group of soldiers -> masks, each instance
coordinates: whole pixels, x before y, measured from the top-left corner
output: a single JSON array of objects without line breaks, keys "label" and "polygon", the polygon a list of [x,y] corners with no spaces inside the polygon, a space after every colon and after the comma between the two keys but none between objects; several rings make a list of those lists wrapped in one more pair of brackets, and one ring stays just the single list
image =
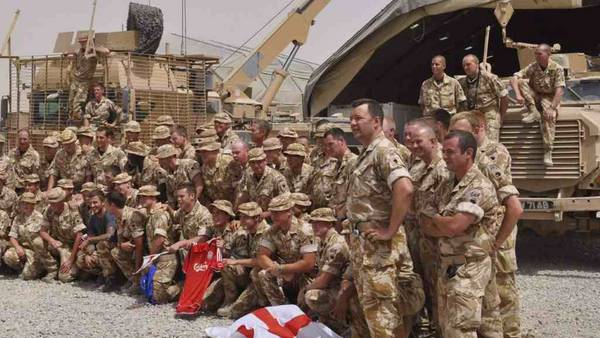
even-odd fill
[{"label": "group of soldiers", "polygon": [[[468,55],[462,60],[467,77],[459,82],[444,74],[445,60],[439,55],[432,59],[433,77],[423,83],[420,101],[424,117],[405,123],[403,145],[395,139],[394,122],[384,117],[380,103],[370,99],[353,101],[349,127],[360,146],[358,156],[349,148],[344,131],[323,119],[314,125],[314,143],[286,127],[273,138],[270,122],[256,119],[250,127],[252,143],[243,142],[233,130],[231,116],[218,112],[210,123],[197,126],[194,138],[184,126],[176,125],[169,115],[160,116],[152,133],[153,146],[142,143],[140,123],[132,120],[122,125],[123,140],[115,140],[115,105],[103,96],[101,85],[85,114],[88,122],[77,128],[71,127],[44,139],[42,156],[31,146],[29,131],[19,130],[16,147],[0,158],[0,252],[5,271],[17,271],[24,280],[41,278],[50,283],[94,279],[105,293],[125,288],[130,293],[138,293],[143,255],[160,253],[152,279],[154,304],[176,301],[182,289],[181,261],[194,244],[214,240],[222,251],[224,267],[214,277],[204,297],[202,310],[235,319],[259,307],[294,303],[338,333],[355,337],[407,337],[411,332],[446,337],[520,337],[519,298],[515,283],[516,261],[516,224],[522,211],[510,171],[510,154],[497,140],[502,117],[507,108],[507,90],[495,75],[480,69],[476,56]],[[560,87],[559,66],[551,62],[542,65],[550,50],[543,45],[536,51],[537,63],[516,74],[516,80],[530,112],[525,118],[535,121],[541,108],[548,137],[559,102],[550,101],[551,86]]]}]

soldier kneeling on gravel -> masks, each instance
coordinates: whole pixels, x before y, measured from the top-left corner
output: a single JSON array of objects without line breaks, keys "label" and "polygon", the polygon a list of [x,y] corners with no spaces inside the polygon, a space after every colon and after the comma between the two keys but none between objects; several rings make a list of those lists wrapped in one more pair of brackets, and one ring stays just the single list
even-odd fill
[{"label": "soldier kneeling on gravel", "polygon": [[10,247],[9,236],[10,229],[11,223],[11,219],[9,215],[5,211],[0,209],[0,268],[2,265],[2,260],[1,258],[4,254],[6,250]]},{"label": "soldier kneeling on gravel", "polygon": [[57,268],[56,262],[46,249],[44,242],[39,233],[43,219],[43,215],[34,209],[37,202],[36,196],[32,193],[26,192],[21,195],[19,202],[19,209],[16,216],[13,220],[10,233],[9,233],[11,248],[7,250],[3,257],[3,259],[7,266],[14,270],[21,272],[20,276],[25,280],[29,280],[39,278],[45,270],[48,274],[42,280],[52,282],[56,276]]}]

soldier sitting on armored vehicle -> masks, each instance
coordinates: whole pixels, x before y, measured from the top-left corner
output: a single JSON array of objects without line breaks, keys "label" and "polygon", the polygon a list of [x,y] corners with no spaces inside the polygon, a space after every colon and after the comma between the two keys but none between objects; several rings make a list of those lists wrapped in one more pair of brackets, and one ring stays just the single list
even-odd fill
[{"label": "soldier sitting on armored vehicle", "polygon": [[541,120],[540,126],[543,137],[544,149],[544,164],[547,166],[553,166],[552,155],[553,145],[555,134],[556,121],[561,100],[564,91],[565,83],[564,72],[562,67],[550,59],[551,53],[551,47],[546,44],[540,44],[535,51],[535,61],[515,74],[511,80],[511,84],[515,92],[517,102],[525,106],[528,112],[524,116],[522,122],[527,123],[532,123]]},{"label": "soldier sitting on armored vehicle", "polygon": [[93,130],[101,126],[115,127],[119,125],[122,120],[122,109],[112,101],[105,96],[105,86],[101,83],[95,83],[93,89],[94,99],[88,102],[85,107],[85,113],[83,122],[84,126],[92,126]]}]

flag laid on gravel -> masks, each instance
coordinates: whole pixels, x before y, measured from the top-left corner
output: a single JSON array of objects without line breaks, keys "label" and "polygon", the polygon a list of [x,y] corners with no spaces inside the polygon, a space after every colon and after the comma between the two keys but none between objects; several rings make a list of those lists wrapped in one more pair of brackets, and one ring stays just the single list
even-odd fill
[{"label": "flag laid on gravel", "polygon": [[266,307],[257,310],[240,318],[228,327],[212,327],[206,329],[207,335],[212,338],[317,338],[342,338],[322,323],[314,322],[296,305],[282,305],[280,306]]}]

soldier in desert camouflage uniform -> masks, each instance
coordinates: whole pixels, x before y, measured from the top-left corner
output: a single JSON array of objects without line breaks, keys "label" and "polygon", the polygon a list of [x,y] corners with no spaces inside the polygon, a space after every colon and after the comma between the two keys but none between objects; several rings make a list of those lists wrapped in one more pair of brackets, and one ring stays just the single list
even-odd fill
[{"label": "soldier in desert camouflage uniform", "polygon": [[106,126],[111,128],[115,128],[123,121],[128,118],[122,116],[123,112],[121,108],[105,96],[105,86],[101,83],[96,83],[93,87],[94,98],[87,103],[85,107],[84,122],[84,126],[90,126],[95,130],[101,126]]},{"label": "soldier in desert camouflage uniform", "polygon": [[71,282],[77,277],[78,271],[75,263],[79,249],[83,232],[86,228],[77,210],[70,207],[66,201],[67,196],[62,188],[57,187],[52,189],[48,193],[48,197],[49,207],[43,212],[43,221],[40,232],[40,236],[47,242],[48,249],[53,256],[58,258],[60,266],[57,277],[62,282]]},{"label": "soldier in desert camouflage uniform", "polygon": [[267,165],[276,170],[282,173],[287,166],[287,161],[285,156],[283,156],[282,149],[282,145],[279,139],[273,137],[265,140],[263,145],[263,149],[267,158]]},{"label": "soldier in desert camouflage uniform", "polygon": [[43,157],[40,162],[40,168],[38,174],[41,180],[40,185],[42,190],[47,190],[48,182],[49,178],[51,174],[51,165],[59,149],[59,143],[56,137],[52,136],[44,137],[43,144],[44,149],[43,153]]},{"label": "soldier in desert camouflage uniform", "polygon": [[140,204],[138,198],[138,189],[133,188],[132,183],[132,178],[129,174],[125,173],[121,173],[112,178],[113,189],[118,192],[126,198],[126,206],[133,208],[138,208]]},{"label": "soldier in desert camouflage uniform", "polygon": [[173,145],[167,144],[159,147],[156,155],[159,161],[160,166],[163,170],[163,178],[166,185],[166,192],[169,204],[173,209],[177,204],[175,193],[176,187],[182,183],[191,182],[198,182],[200,172],[200,168],[198,164],[195,160],[187,159],[177,159],[178,152]]},{"label": "soldier in desert camouflage uniform", "polygon": [[223,149],[230,150],[233,143],[239,139],[239,136],[231,129],[232,119],[227,113],[222,112],[215,114],[213,121],[215,130],[219,138],[219,141]]},{"label": "soldier in desert camouflage uniform", "polygon": [[288,146],[284,153],[287,158],[287,165],[281,173],[286,178],[287,184],[291,192],[310,194],[313,187],[313,176],[314,168],[308,164],[305,163],[306,154],[304,146],[297,143],[293,143]]},{"label": "soldier in desert camouflage uniform", "polygon": [[6,182],[8,178],[8,173],[4,170],[0,169],[0,210],[4,211],[11,216],[16,205],[18,201],[18,197],[14,190],[6,186]]},{"label": "soldier in desert camouflage uniform", "polygon": [[6,211],[0,209],[0,268],[2,265],[2,257],[6,251],[10,246],[9,235],[12,219]]},{"label": "soldier in desert camouflage uniform", "polygon": [[114,147],[111,143],[114,137],[114,133],[111,129],[104,127],[100,127],[96,132],[96,138],[95,140],[96,146],[87,157],[89,161],[95,181],[98,184],[109,185],[103,173],[105,168],[115,166],[123,169],[126,161],[126,157],[123,151],[119,148]]},{"label": "soldier in desert camouflage uniform", "polygon": [[22,129],[18,131],[17,147],[10,150],[8,155],[11,171],[11,175],[9,178],[8,186],[13,188],[18,192],[24,188],[24,176],[31,174],[36,174],[39,172],[40,164],[40,156],[30,143],[30,136],[29,131],[25,129]]},{"label": "soldier in desert camouflage uniform", "polygon": [[148,156],[150,148],[140,141],[133,141],[128,143],[124,149],[124,151],[127,156],[127,162],[124,168],[125,172],[132,178],[131,181],[134,186],[139,187],[146,184],[151,182],[144,182],[144,178],[152,177],[149,171],[153,170],[152,165],[157,166],[159,164],[150,160],[146,161],[146,157]]},{"label": "soldier in desert camouflage uniform", "polygon": [[446,58],[440,55],[433,57],[431,63],[432,77],[423,82],[421,88],[418,102],[421,107],[424,116],[427,117],[432,115],[434,111],[441,108],[446,110],[453,114],[460,110],[466,100],[463,90],[459,82],[445,73],[446,65]]},{"label": "soldier in desert camouflage uniform", "polygon": [[194,160],[196,153],[194,148],[189,141],[188,136],[187,129],[183,126],[175,126],[171,133],[171,142],[179,151],[178,159],[190,159]]},{"label": "soldier in desert camouflage uniform", "polygon": [[77,190],[81,189],[81,185],[87,181],[92,179],[92,174],[91,167],[89,164],[88,157],[84,155],[81,148],[77,143],[77,137],[71,130],[64,130],[60,135],[59,140],[61,144],[61,148],[57,153],[55,158],[50,168],[51,175],[49,179],[48,189],[51,189],[56,186],[56,182],[61,179],[71,179]]},{"label": "soldier in desert camouflage uniform", "polygon": [[29,174],[24,177],[24,183],[25,191],[33,193],[36,197],[36,204],[35,209],[42,214],[47,205],[47,200],[44,194],[40,189],[40,177],[36,174]]},{"label": "soldier in desert camouflage uniform", "polygon": [[328,154],[337,160],[334,176],[332,194],[329,207],[333,209],[336,214],[336,218],[345,218],[346,213],[344,205],[346,200],[349,176],[355,164],[357,156],[348,149],[344,136],[344,132],[338,128],[333,128],[325,133],[324,142],[324,146]]},{"label": "soldier in desert camouflage uniform", "polygon": [[291,129],[286,127],[279,131],[278,136],[277,136],[280,141],[282,145],[282,151],[285,151],[290,144],[295,143],[298,137],[298,135],[295,131]]},{"label": "soldier in desert camouflage uniform", "polygon": [[[292,227],[292,218],[291,209],[293,205],[289,193],[277,196],[269,202],[269,209],[273,223],[272,227],[265,232],[260,242],[257,258],[258,265],[263,269],[252,275],[252,279],[259,292],[265,295],[271,306],[281,305],[296,301],[295,299],[288,299],[284,290],[300,292],[298,294],[302,294],[301,290],[309,284],[314,276],[314,270],[317,247],[311,234],[306,233],[303,229],[296,229]],[[298,304],[303,305],[303,299],[298,299]]]},{"label": "soldier in desert camouflage uniform", "polygon": [[229,173],[228,169],[233,159],[231,156],[221,153],[221,145],[217,142],[211,142],[202,145],[198,148],[202,157],[201,178],[198,182],[201,195],[201,200],[206,204],[211,203],[216,200],[228,200],[232,202],[235,200],[235,193],[233,185],[229,181]]}]

